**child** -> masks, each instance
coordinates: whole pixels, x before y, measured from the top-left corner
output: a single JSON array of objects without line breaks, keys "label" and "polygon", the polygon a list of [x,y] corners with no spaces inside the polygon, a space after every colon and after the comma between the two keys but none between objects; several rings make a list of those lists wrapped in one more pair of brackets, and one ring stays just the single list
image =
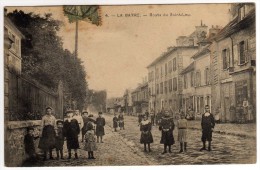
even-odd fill
[{"label": "child", "polygon": [[55,149],[56,147],[57,160],[59,160],[59,155],[61,159],[65,159],[63,157],[63,149],[64,141],[63,126],[63,122],[62,120],[58,120],[56,123],[57,125],[56,136],[56,140]]},{"label": "child", "polygon": [[116,133],[117,130],[118,124],[118,119],[116,114],[114,114],[113,123],[113,127]]},{"label": "child", "polygon": [[94,151],[98,150],[97,149],[96,145],[96,141],[94,133],[94,128],[91,122],[90,121],[87,125],[87,131],[85,135],[85,143],[84,150],[88,151],[88,159],[97,159],[94,156],[93,150]]},{"label": "child", "polygon": [[150,121],[149,121],[147,116],[145,115],[144,114],[144,119],[141,121],[140,126],[141,135],[140,142],[142,144],[144,144],[144,152],[147,152],[146,145],[147,143],[148,145],[148,151],[151,152],[150,145],[150,143],[153,143],[153,137],[151,131],[152,125]]},{"label": "child", "polygon": [[38,138],[39,138],[39,136],[35,137],[34,134],[34,128],[32,127],[28,127],[27,129],[27,133],[24,138],[25,151],[28,155],[29,156],[28,161],[34,162],[36,159],[36,155],[34,141],[35,140]]},{"label": "child", "polygon": [[180,118],[177,122],[178,130],[178,139],[180,143],[180,149],[179,153],[183,152],[183,143],[184,145],[184,150],[186,153],[187,141],[187,120],[185,119],[185,115],[182,111],[181,116],[181,120]]},{"label": "child", "polygon": [[121,131],[123,129],[124,131],[124,117],[122,113],[120,113],[118,117],[119,125]]}]

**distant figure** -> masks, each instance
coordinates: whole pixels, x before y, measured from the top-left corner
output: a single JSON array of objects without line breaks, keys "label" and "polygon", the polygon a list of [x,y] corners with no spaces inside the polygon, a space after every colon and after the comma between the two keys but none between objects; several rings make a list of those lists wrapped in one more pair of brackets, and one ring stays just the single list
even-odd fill
[{"label": "distant figure", "polygon": [[248,98],[244,98],[243,103],[242,107],[243,105],[243,118],[245,122],[247,120],[248,110],[249,103],[247,99]]},{"label": "distant figure", "polygon": [[104,129],[105,123],[105,118],[102,117],[102,112],[100,112],[98,113],[99,117],[97,118],[95,124],[96,122],[96,129],[97,143],[99,143],[99,138],[101,139],[100,142],[103,143],[103,139],[102,141],[104,135],[105,135]]},{"label": "distant figure", "polygon": [[98,150],[97,149],[96,142],[96,140],[94,132],[94,127],[90,121],[87,125],[87,131],[84,138],[85,140],[84,150],[88,151],[88,159],[97,159],[94,156],[94,151]]},{"label": "distant figure", "polygon": [[61,120],[59,120],[55,123],[57,124],[56,135],[56,142],[55,147],[56,149],[57,159],[62,158],[60,159],[64,159],[63,156],[63,152],[64,138],[63,125],[63,121]]},{"label": "distant figure", "polygon": [[202,116],[201,124],[202,130],[202,135],[201,139],[203,143],[203,147],[199,150],[201,151],[206,150],[206,141],[208,141],[208,151],[211,151],[211,147],[212,135],[213,130],[215,126],[214,116],[209,112],[209,107],[207,104],[205,107],[205,112]]},{"label": "distant figure", "polygon": [[152,126],[150,121],[149,121],[147,116],[145,114],[144,117],[140,124],[140,128],[141,134],[140,143],[143,144],[144,144],[144,152],[148,152],[147,151],[146,145],[148,145],[148,151],[151,152],[150,145],[150,143],[153,143],[153,137],[151,131]]},{"label": "distant figure", "polygon": [[75,157],[75,159],[78,159],[77,148],[78,150],[79,146],[78,136],[80,133],[80,127],[76,119],[74,118],[73,117],[73,111],[69,110],[68,112],[67,110],[67,119],[65,120],[63,129],[64,133],[64,138],[65,136],[67,141],[68,155],[68,159],[71,159],[71,150],[74,149]]},{"label": "distant figure", "polygon": [[163,144],[164,144],[164,151],[161,153],[163,154],[167,153],[167,147],[168,145],[169,153],[172,153],[171,149],[171,145],[173,145],[175,143],[173,135],[173,131],[175,126],[172,116],[171,118],[168,111],[165,111],[164,115],[161,119],[159,129],[161,132],[161,139],[160,143]]},{"label": "distant figure", "polygon": [[149,117],[149,113],[147,109],[146,111],[145,114],[148,118]]},{"label": "distant figure", "polygon": [[24,137],[24,143],[25,149],[25,153],[28,154],[28,158],[27,161],[30,162],[34,162],[38,159],[36,159],[36,155],[34,141],[38,138],[40,137],[38,136],[34,136],[34,128],[32,127],[28,127],[27,129],[27,133]]},{"label": "distant figure", "polygon": [[248,114],[247,121],[249,122],[253,122],[254,118],[253,113],[253,105],[249,104],[248,109]]},{"label": "distant figure", "polygon": [[122,112],[121,112],[118,117],[119,124],[120,130],[125,129],[124,126],[124,117]]},{"label": "distant figure", "polygon": [[56,134],[55,130],[56,126],[56,119],[52,114],[52,109],[51,107],[47,107],[46,109],[46,113],[42,118],[41,124],[42,126],[42,130],[41,137],[39,142],[39,146],[38,147],[43,150],[44,154],[44,156],[43,160],[45,161],[47,158],[47,153],[49,150],[49,159],[54,159],[52,155],[52,149],[55,148],[55,140]]},{"label": "distant figure", "polygon": [[186,150],[187,146],[187,133],[188,123],[186,119],[185,118],[185,114],[182,112],[180,116],[182,117],[177,121],[178,133],[178,140],[180,143],[180,149],[179,153],[183,152],[184,150],[186,153],[187,148]]},{"label": "distant figure", "polygon": [[151,117],[151,123],[154,127],[155,123],[155,114],[153,110],[152,110],[150,115]]},{"label": "distant figure", "polygon": [[214,115],[215,121],[216,123],[220,123],[220,108],[218,106],[215,111],[215,117]]},{"label": "distant figure", "polygon": [[116,114],[114,114],[113,122],[113,126],[115,133],[117,131],[118,123],[118,119]]}]

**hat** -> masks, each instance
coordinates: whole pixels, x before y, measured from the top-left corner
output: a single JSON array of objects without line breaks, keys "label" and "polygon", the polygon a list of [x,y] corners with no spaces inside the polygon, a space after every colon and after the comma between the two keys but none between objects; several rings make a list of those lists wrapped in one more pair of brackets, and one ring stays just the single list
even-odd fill
[{"label": "hat", "polygon": [[98,112],[98,114],[102,114],[102,112]]},{"label": "hat", "polygon": [[93,117],[93,115],[91,114],[87,117]]},{"label": "hat", "polygon": [[67,110],[66,113],[74,113],[74,111],[72,110]]},{"label": "hat", "polygon": [[57,119],[56,124],[61,123],[63,124],[63,121],[62,120],[58,120]]},{"label": "hat", "polygon": [[92,130],[94,128],[92,124],[93,123],[88,122],[87,125],[86,129],[88,130]]},{"label": "hat", "polygon": [[48,107],[47,105],[46,110],[49,109],[53,110],[49,105]]},{"label": "hat", "polygon": [[34,128],[32,127],[27,127],[27,132],[31,131],[29,130],[34,130]]}]

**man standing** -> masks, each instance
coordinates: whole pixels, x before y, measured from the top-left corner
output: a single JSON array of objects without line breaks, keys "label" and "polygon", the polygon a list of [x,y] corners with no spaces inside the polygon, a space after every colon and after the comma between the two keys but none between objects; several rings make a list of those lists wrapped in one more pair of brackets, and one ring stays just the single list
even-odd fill
[{"label": "man standing", "polygon": [[103,143],[102,138],[103,137],[105,133],[104,132],[105,120],[102,116],[102,112],[100,112],[98,113],[99,117],[97,118],[95,124],[96,122],[96,129],[97,143],[99,143],[99,138],[101,139],[101,143]]},{"label": "man standing", "polygon": [[202,137],[201,139],[203,143],[203,147],[199,150],[201,151],[206,150],[206,141],[208,141],[208,151],[211,151],[212,132],[214,128],[215,124],[214,116],[210,113],[209,107],[207,104],[205,107],[205,112],[202,116],[201,124],[202,130]]}]

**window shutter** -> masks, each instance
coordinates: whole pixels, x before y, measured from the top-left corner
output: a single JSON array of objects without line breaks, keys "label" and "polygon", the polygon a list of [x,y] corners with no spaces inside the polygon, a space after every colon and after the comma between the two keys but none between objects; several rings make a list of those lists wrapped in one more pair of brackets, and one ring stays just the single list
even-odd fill
[{"label": "window shutter", "polygon": [[234,63],[236,62],[239,63],[238,56],[238,50],[237,45],[234,45],[233,47],[233,51],[234,57],[233,55]]},{"label": "window shutter", "polygon": [[247,58],[249,58],[248,55],[248,42],[249,40],[248,39],[243,42],[245,42],[244,46],[245,44],[245,49],[244,53],[245,59],[245,63],[247,63],[249,59]]}]

